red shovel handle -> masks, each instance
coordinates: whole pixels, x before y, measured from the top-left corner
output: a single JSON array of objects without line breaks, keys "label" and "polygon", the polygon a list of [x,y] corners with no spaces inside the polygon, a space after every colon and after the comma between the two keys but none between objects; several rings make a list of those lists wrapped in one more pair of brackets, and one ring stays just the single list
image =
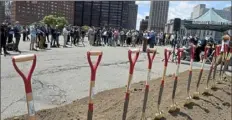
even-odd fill
[{"label": "red shovel handle", "polygon": [[219,56],[220,55],[221,45],[217,45],[216,48],[216,56]]},{"label": "red shovel handle", "polygon": [[166,48],[164,52],[165,60],[164,58],[165,62],[164,66],[165,64],[165,68],[166,66],[167,68],[168,60],[170,57],[172,50]]},{"label": "red shovel handle", "polygon": [[[133,72],[135,64],[136,63],[139,56],[140,49],[139,51],[139,49],[130,49],[128,52],[128,56],[130,64],[130,69],[129,73],[132,74],[133,74]],[[132,60],[132,53],[135,53],[136,54],[134,58]]]},{"label": "red shovel handle", "polygon": [[209,49],[211,47],[207,46],[206,46],[204,52],[204,59],[206,59],[209,51]]},{"label": "red shovel handle", "polygon": [[228,46],[229,48],[228,44],[224,44],[224,52],[227,53],[228,51]]},{"label": "red shovel handle", "polygon": [[[151,69],[152,67],[152,63],[155,57],[157,50],[154,48],[148,48],[147,50],[148,64],[148,69]],[[153,53],[151,57],[150,53]]]},{"label": "red shovel handle", "polygon": [[177,57],[178,61],[178,63],[179,65],[181,61],[181,57],[184,50],[183,48],[178,48],[178,50],[177,54],[178,58]]},{"label": "red shovel handle", "polygon": [[[101,60],[103,52],[102,54],[102,51],[88,51],[87,54],[88,63],[89,63],[91,70],[91,81],[95,81],[96,73],[97,68]],[[98,57],[97,61],[95,65],[93,65],[91,58],[91,56],[98,56]]]},{"label": "red shovel handle", "polygon": [[[31,77],[36,65],[36,56],[35,54],[31,54],[29,55],[21,55],[12,57],[12,62],[15,69],[19,74],[22,78],[24,82],[25,86],[26,93],[30,93],[32,92],[31,83]],[[16,64],[16,62],[22,62],[31,61],[29,60],[33,60],[33,62],[31,68],[27,77],[22,73],[22,70],[21,72]]]},{"label": "red shovel handle", "polygon": [[194,57],[196,46],[195,45],[191,45],[191,59],[194,59]]}]

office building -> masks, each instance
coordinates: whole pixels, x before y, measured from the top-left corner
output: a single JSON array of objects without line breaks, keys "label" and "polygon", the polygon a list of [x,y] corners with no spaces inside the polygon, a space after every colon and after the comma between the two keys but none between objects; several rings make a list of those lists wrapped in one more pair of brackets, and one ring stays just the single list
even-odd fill
[{"label": "office building", "polygon": [[0,1],[0,23],[2,23],[5,19],[5,2],[4,1]]},{"label": "office building", "polygon": [[135,3],[135,1],[76,1],[75,4],[74,25],[81,26],[85,25],[89,26],[100,27],[105,27],[120,28],[135,29],[136,25],[137,11],[138,7]]},{"label": "office building", "polygon": [[138,30],[143,31],[144,31],[148,29],[148,24],[149,16],[146,16],[144,20],[143,18],[140,22],[140,29]]},{"label": "office building", "polygon": [[11,21],[11,7],[12,1],[5,1],[5,19],[9,24]]},{"label": "office building", "polygon": [[18,21],[23,25],[27,25],[36,22],[41,21],[45,16],[50,15],[56,15],[58,16],[65,17],[69,24],[73,24],[74,10],[74,1],[14,1],[12,2],[11,11],[11,16],[12,22]]},{"label": "office building", "polygon": [[157,32],[164,31],[165,23],[167,22],[168,14],[169,5],[169,1],[151,1],[150,8],[150,13],[149,17],[148,28],[149,30],[153,30]]}]

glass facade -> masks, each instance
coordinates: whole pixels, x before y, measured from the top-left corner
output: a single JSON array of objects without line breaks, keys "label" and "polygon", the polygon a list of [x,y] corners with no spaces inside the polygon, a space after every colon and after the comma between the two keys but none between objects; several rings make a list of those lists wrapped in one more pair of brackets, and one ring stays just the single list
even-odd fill
[{"label": "glass facade", "polygon": [[[75,20],[74,21],[75,25],[80,26],[86,25],[90,26],[101,27],[106,26],[104,27],[123,28],[133,28],[133,30],[136,26],[137,10],[137,6],[134,1],[95,1],[91,2],[85,1],[87,2],[81,1],[76,1],[75,4],[75,17],[74,15]],[[129,7],[130,6],[135,6],[133,10],[128,9]],[[132,16],[131,21],[133,17],[133,21],[128,22],[130,21],[129,17]],[[136,13],[136,17],[135,15]]]}]

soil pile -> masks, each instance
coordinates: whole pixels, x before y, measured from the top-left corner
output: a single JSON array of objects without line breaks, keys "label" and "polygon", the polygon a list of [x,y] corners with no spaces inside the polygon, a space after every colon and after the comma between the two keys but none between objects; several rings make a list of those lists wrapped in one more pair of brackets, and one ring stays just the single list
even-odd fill
[{"label": "soil pile", "polygon": [[[167,76],[166,78],[164,91],[161,106],[161,110],[163,110],[167,120],[231,120],[231,77],[227,77],[221,84],[217,84],[218,90],[210,90],[211,95],[206,95],[208,96],[201,95],[199,100],[193,100],[194,104],[184,107],[187,95],[186,88],[187,90],[188,71],[185,72],[180,73],[176,93],[176,102],[180,108],[180,111],[173,114],[168,113],[168,110],[172,102],[171,98],[173,86],[174,78],[173,76]],[[93,120],[122,120],[122,115],[124,102],[125,92],[126,88],[116,88],[118,89],[107,90],[99,93],[95,95],[94,100],[94,113]],[[37,111],[36,116],[38,120],[86,120],[88,104],[88,97],[82,99],[74,101],[70,104],[63,106],[51,109]],[[144,82],[140,82],[132,85],[129,106],[127,116],[127,120],[140,120],[145,87]],[[149,81],[150,87],[149,96],[147,104],[146,114],[147,120],[153,120],[157,111],[157,107],[158,95],[160,83],[160,78],[153,80]],[[191,93],[195,92],[197,79],[198,79],[199,70],[194,70],[193,75],[191,87]],[[206,85],[206,81],[208,73],[208,71],[204,71],[202,78],[202,81],[200,85],[200,92],[203,92]],[[25,120],[27,115],[23,115],[21,116],[5,119],[8,120]],[[219,79],[218,74],[217,75],[217,79]],[[125,82],[126,85],[126,79]]]}]

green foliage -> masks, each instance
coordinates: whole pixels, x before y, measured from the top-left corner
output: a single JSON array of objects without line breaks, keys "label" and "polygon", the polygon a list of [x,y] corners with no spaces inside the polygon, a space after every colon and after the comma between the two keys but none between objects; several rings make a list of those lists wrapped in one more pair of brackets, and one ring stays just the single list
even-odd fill
[{"label": "green foliage", "polygon": [[86,33],[88,31],[90,27],[85,25],[86,26],[82,26],[82,28]]},{"label": "green foliage", "polygon": [[59,29],[64,27],[64,26],[68,24],[67,20],[63,17],[58,17],[56,18],[56,22],[57,24]]},{"label": "green foliage", "polygon": [[59,30],[60,29],[64,27],[64,26],[68,24],[67,20],[63,17],[59,17],[52,15],[47,15],[49,16],[45,16],[42,21],[42,22],[46,24],[54,27],[54,26],[58,25]]}]

